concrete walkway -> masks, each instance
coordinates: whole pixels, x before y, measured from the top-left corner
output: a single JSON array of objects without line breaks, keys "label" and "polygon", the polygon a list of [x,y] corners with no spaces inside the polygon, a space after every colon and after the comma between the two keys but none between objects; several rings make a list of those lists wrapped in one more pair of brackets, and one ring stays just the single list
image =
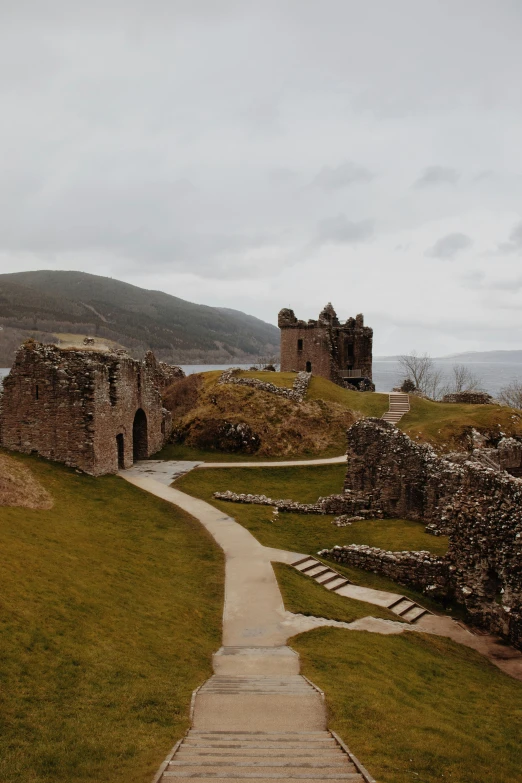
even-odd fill
[{"label": "concrete walkway", "polygon": [[[264,547],[244,528],[232,518],[213,506],[169,486],[173,464],[149,461],[119,474],[130,483],[181,508],[199,520],[222,548],[226,557],[223,645],[213,657],[214,676],[195,693],[191,714],[193,727],[160,768],[155,783],[174,777],[189,777],[195,782],[233,780],[239,783],[300,779],[301,783],[324,781],[353,781],[373,783],[373,778],[335,735],[328,731],[324,695],[311,683],[299,674],[299,656],[285,644],[290,637],[323,625],[388,634],[419,631],[447,636],[481,652],[512,676],[522,679],[522,655],[488,637],[478,637],[449,618],[430,616],[420,619],[416,626],[369,617],[348,624],[286,612],[271,562],[291,564],[306,556],[300,553]],[[359,587],[356,597],[382,605],[382,592]],[[301,756],[303,750],[312,751],[306,760]]]},{"label": "concrete walkway", "polygon": [[286,467],[343,464],[348,460],[346,454],[338,457],[320,459],[302,460],[278,461],[268,461],[264,462],[258,461],[232,462],[201,462],[196,466],[200,469],[213,468],[232,468],[255,467]]}]

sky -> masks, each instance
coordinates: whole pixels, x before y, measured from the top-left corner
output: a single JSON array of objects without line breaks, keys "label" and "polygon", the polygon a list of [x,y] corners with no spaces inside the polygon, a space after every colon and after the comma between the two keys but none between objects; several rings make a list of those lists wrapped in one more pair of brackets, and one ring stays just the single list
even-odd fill
[{"label": "sky", "polygon": [[281,307],[291,307],[301,319],[314,318],[329,300],[343,319],[361,312],[374,331],[374,352],[379,355],[418,351],[441,355],[464,350],[522,349],[522,4],[515,0],[124,0],[0,0],[0,272],[46,269],[78,270],[111,277],[201,303],[239,309],[275,324]]}]

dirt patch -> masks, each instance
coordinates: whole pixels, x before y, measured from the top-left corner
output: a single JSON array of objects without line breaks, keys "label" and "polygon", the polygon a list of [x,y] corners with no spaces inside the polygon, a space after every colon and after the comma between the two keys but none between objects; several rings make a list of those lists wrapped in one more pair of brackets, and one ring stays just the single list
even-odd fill
[{"label": "dirt patch", "polygon": [[53,498],[36,479],[28,468],[16,460],[4,454],[0,454],[0,506],[13,506],[34,509],[49,509],[53,507]]}]

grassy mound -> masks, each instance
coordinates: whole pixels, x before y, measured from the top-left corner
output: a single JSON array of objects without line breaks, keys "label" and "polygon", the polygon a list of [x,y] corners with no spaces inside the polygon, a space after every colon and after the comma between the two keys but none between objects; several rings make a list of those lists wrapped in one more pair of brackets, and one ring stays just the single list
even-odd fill
[{"label": "grassy mound", "polygon": [[[172,412],[176,443],[160,452],[159,458],[213,459],[219,453],[234,453],[262,458],[285,458],[340,455],[345,451],[345,431],[359,417],[348,406],[336,401],[307,397],[301,404],[267,392],[243,386],[218,384],[220,372],[210,372],[197,377],[191,376],[175,384],[165,395],[165,404]],[[295,377],[292,373],[252,373],[245,373],[282,386],[291,386]],[[229,425],[241,425],[247,428],[247,436],[240,443],[228,434]]]},{"label": "grassy mound", "polygon": [[174,741],[188,728],[191,691],[211,675],[211,653],[220,646],[224,572],[222,552],[192,517],[114,477],[92,478],[32,457],[15,457],[21,465],[27,465],[55,499],[51,510],[1,509],[2,568],[0,572],[0,780],[9,783],[22,780],[32,783],[77,783],[87,781],[142,783],[150,779]]},{"label": "grassy mound", "polygon": [[410,412],[404,416],[399,425],[402,430],[412,439],[429,443],[440,451],[465,450],[471,447],[470,430],[475,429],[493,439],[499,439],[503,433],[505,436],[522,435],[522,412],[503,406],[495,405],[465,405],[434,402],[410,396]]},{"label": "grassy mound", "polygon": [[325,692],[330,713],[330,727],[341,735],[373,775],[383,783],[401,783],[412,780],[428,783],[444,780],[466,783],[513,783],[522,781],[520,762],[520,736],[522,728],[522,684],[508,677],[474,651],[443,638],[414,633],[388,636],[329,628],[322,628],[293,638],[289,644],[300,653],[303,673]]},{"label": "grassy mound", "polygon": [[6,506],[23,507],[33,509],[50,509],[53,505],[53,499],[42,485],[28,468],[18,460],[0,452],[0,506]]}]

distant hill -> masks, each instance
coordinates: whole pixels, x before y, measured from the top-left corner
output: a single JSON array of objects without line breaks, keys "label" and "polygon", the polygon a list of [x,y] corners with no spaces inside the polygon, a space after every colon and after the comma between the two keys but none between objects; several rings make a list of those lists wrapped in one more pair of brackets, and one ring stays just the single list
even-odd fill
[{"label": "distant hill", "polygon": [[[471,351],[443,356],[431,357],[438,362],[447,362],[452,364],[465,363],[465,364],[472,363],[522,363],[522,350],[497,350],[493,351]],[[374,356],[374,361],[387,361],[394,362],[399,361],[400,355],[394,355],[392,356]]]},{"label": "distant hill", "polygon": [[248,363],[261,356],[277,355],[279,351],[279,328],[237,310],[200,305],[157,291],[146,290],[114,279],[78,272],[56,271],[36,271],[0,275],[0,366],[10,366],[13,351],[22,338],[33,335],[38,339],[56,339],[56,335],[92,335],[119,343],[138,356],[151,348],[160,359],[174,363]]}]

